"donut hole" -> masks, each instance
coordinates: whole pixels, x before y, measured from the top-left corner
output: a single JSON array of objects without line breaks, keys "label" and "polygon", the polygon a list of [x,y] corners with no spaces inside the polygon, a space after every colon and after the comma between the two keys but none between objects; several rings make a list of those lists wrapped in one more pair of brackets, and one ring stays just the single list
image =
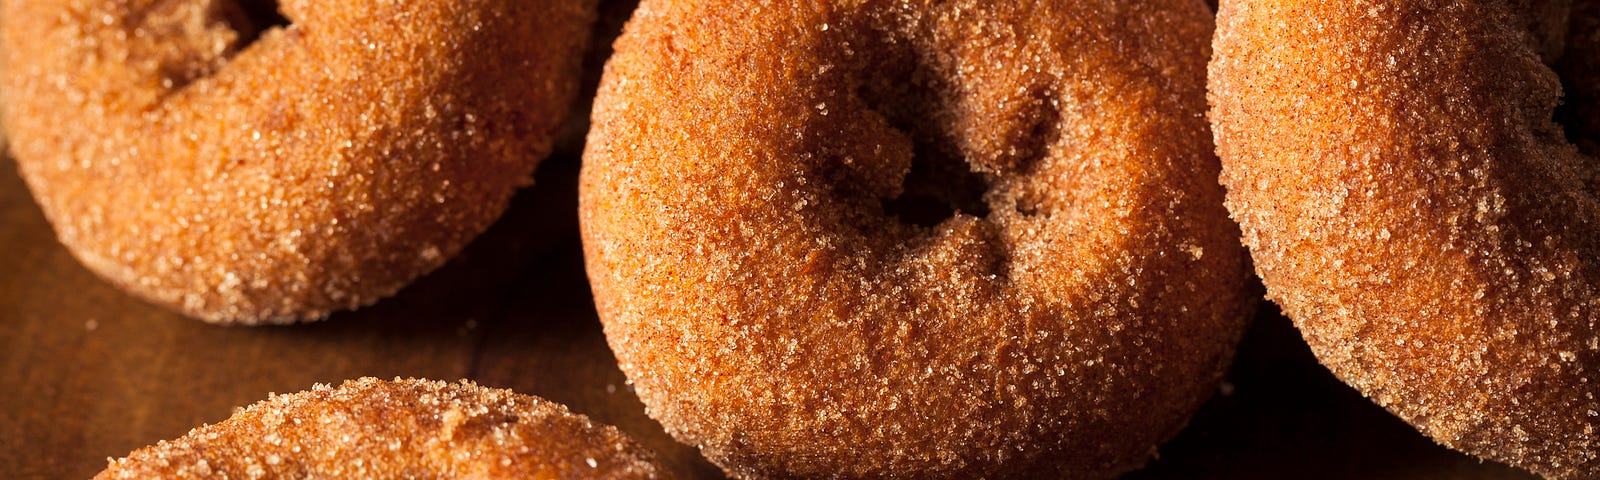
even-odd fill
[{"label": "donut hole", "polygon": [[855,95],[912,146],[910,164],[901,180],[899,195],[879,199],[884,213],[906,224],[930,228],[961,214],[987,219],[998,208],[1026,216],[1048,215],[1046,196],[1026,182],[1060,137],[1061,116],[1044,79],[1030,79],[1020,84],[973,91],[951,85],[958,68],[932,63],[941,58],[932,53],[920,54],[929,47],[914,39],[895,39],[893,34],[882,33],[867,42],[875,55],[866,62]]},{"label": "donut hole", "polygon": [[1594,31],[1600,24],[1600,7],[1585,7],[1572,12],[1570,30],[1565,40],[1565,50],[1552,66],[1561,84],[1562,98],[1554,110],[1553,119],[1565,135],[1566,140],[1575,146],[1584,157],[1581,161],[1588,175],[1587,185],[1591,195],[1600,196],[1600,144],[1600,34]]},{"label": "donut hole", "polygon": [[1558,63],[1557,68],[1564,95],[1562,101],[1554,110],[1554,120],[1563,130],[1567,139],[1574,143],[1581,152],[1592,157],[1600,155],[1600,124],[1600,104],[1595,97],[1599,92],[1589,91],[1586,76],[1594,74],[1580,68]]},{"label": "donut hole", "polygon": [[1566,139],[1573,143],[1581,153],[1593,157],[1598,153],[1596,147],[1596,139],[1590,137],[1591,126],[1586,124],[1582,109],[1573,103],[1572,90],[1570,86],[1564,85],[1564,91],[1569,92],[1565,100],[1554,112],[1554,120],[1561,129]]},{"label": "donut hole", "polygon": [[961,213],[985,219],[995,208],[1007,208],[1018,214],[1031,217],[1049,214],[1045,195],[1038,189],[1019,181],[1000,182],[1001,177],[1019,178],[1030,175],[1059,137],[1059,113],[1042,92],[1037,96],[1036,107],[1023,116],[1027,125],[1010,133],[1003,152],[990,152],[982,159],[963,154],[958,142],[962,140],[950,131],[950,111],[927,84],[913,75],[898,84],[901,91],[865,89],[860,94],[870,108],[882,115],[894,129],[909,139],[913,149],[910,167],[903,178],[899,196],[881,199],[883,211],[904,223],[931,228]]},{"label": "donut hole", "polygon": [[255,43],[270,29],[288,27],[290,21],[281,13],[276,0],[202,0],[182,2],[164,2],[139,12],[131,19],[135,36],[148,39],[141,50],[143,54],[157,59],[157,71],[162,85],[171,91],[178,91],[201,79],[216,74],[236,55]]},{"label": "donut hole", "polygon": [[287,28],[291,23],[287,17],[283,15],[276,0],[239,0],[233,10],[233,17],[227,20],[239,36],[234,51],[240,51],[259,40],[263,33],[274,28]]},{"label": "donut hole", "polygon": [[990,186],[990,179],[977,171],[961,154],[953,136],[946,129],[949,124],[946,94],[948,88],[937,75],[932,74],[911,50],[907,42],[880,41],[882,57],[868,63],[871,69],[856,93],[867,108],[882,116],[889,126],[909,140],[912,147],[911,165],[901,180],[902,187],[898,196],[880,199],[884,213],[906,224],[933,227],[959,214],[983,217],[990,213],[984,197]]},{"label": "donut hole", "polygon": [[972,171],[961,158],[926,151],[925,147],[918,146],[911,167],[904,180],[903,191],[899,196],[881,200],[885,213],[896,217],[905,223],[925,227],[933,227],[959,214],[966,214],[978,217],[986,217],[989,213],[989,207],[984,201],[984,195],[989,189],[989,180],[983,175]]}]

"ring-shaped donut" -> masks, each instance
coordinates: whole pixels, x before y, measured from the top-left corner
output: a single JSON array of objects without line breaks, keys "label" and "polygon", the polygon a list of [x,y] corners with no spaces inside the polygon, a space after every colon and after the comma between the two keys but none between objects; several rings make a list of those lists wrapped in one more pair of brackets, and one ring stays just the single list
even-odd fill
[{"label": "ring-shaped donut", "polygon": [[1594,3],[1498,0],[1328,2],[1223,0],[1210,79],[1212,112],[1230,210],[1239,222],[1269,296],[1293,319],[1322,363],[1343,380],[1440,443],[1480,457],[1516,465],[1551,478],[1600,478],[1600,200],[1600,168],[1590,136],[1587,155],[1567,140],[1552,111],[1562,102],[1562,79],[1546,62],[1561,64],[1570,87],[1567,132],[1595,135],[1596,62],[1600,60],[1600,8]]},{"label": "ring-shaped donut", "polygon": [[1142,465],[1215,389],[1254,302],[1237,227],[1227,220],[1205,117],[1204,76],[1212,19],[1205,2],[977,1],[752,2],[709,0],[644,0],[625,30],[602,80],[580,182],[580,211],[589,276],[610,345],[653,418],[737,477],[1109,477]]},{"label": "ring-shaped donut", "polygon": [[200,427],[179,438],[135,451],[127,457],[115,460],[95,479],[192,478],[319,478],[404,479],[420,478],[633,479],[670,478],[670,473],[657,462],[653,454],[616,428],[598,423],[547,400],[500,389],[485,388],[465,381],[456,384],[412,379],[388,381],[364,378],[346,382],[337,389],[322,385],[307,391],[274,397],[245,408],[220,423]]},{"label": "ring-shaped donut", "polygon": [[23,177],[63,243],[89,268],[132,293],[204,320],[228,323],[290,322],[373,303],[442,264],[500,215],[515,189],[528,183],[574,95],[581,58],[595,13],[595,0],[459,0],[407,2],[283,0],[280,18],[271,2],[228,0],[27,0],[3,4],[4,123]]}]

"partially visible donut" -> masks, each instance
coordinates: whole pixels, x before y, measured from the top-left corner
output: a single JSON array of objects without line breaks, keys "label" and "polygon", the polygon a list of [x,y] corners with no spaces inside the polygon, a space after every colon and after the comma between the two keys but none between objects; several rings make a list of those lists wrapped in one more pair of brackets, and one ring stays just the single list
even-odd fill
[{"label": "partially visible donut", "polygon": [[1205,2],[1053,1],[1028,2],[644,0],[620,38],[601,85],[580,182],[580,209],[588,271],[608,341],[653,418],[735,476],[746,478],[1108,478],[1142,465],[1215,390],[1254,301],[1237,229],[1226,217],[1205,118],[1204,77],[1212,19]]},{"label": "partially visible donut", "polygon": [[132,293],[206,321],[248,323],[306,320],[372,303],[442,264],[495,219],[545,154],[575,91],[581,57],[595,12],[595,0],[455,0],[404,2],[283,0],[280,20],[270,0],[26,0],[2,5],[4,125],[21,172],[62,242],[89,268]]},{"label": "partially visible donut", "polygon": [[1570,85],[1569,132],[1594,136],[1598,2],[1471,0],[1441,2],[1420,0],[1327,2],[1259,0],[1222,0],[1210,79],[1212,115],[1231,212],[1239,222],[1269,296],[1293,319],[1321,361],[1340,378],[1442,444],[1480,457],[1516,465],[1551,478],[1600,478],[1600,204],[1600,169],[1592,137],[1579,139],[1587,154],[1568,141],[1551,113],[1562,100],[1562,79],[1544,62],[1559,61]]},{"label": "partially visible donut", "polygon": [[622,479],[670,478],[669,472],[655,461],[654,455],[614,427],[598,424],[553,402],[500,389],[483,388],[466,381],[453,384],[436,381],[362,378],[336,388],[320,385],[309,391],[274,397],[241,410],[226,421],[197,428],[180,438],[141,449],[112,463],[95,478],[99,480],[145,478],[319,478],[402,479],[413,478]]}]

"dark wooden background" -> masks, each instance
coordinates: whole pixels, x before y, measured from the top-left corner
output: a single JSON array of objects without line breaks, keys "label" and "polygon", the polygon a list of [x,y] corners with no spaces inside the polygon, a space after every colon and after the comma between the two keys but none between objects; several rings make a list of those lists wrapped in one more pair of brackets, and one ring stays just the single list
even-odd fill
[{"label": "dark wooden background", "polygon": [[[61,247],[21,181],[11,158],[0,155],[0,478],[86,478],[104,468],[107,459],[228,417],[235,408],[283,393],[364,376],[475,380],[482,384],[542,396],[633,434],[688,478],[720,478],[720,474],[689,447],[675,443],[643,412],[604,342],[583,271],[576,216],[576,183],[587,105],[578,105],[554,156],[541,167],[534,186],[519,193],[504,218],[445,267],[371,308],[338,314],[321,323],[285,327],[229,328],[188,320],[124,294],[84,269]],[[1179,437],[1161,448],[1160,458],[1129,479],[1225,478],[1230,479],[1474,479],[1531,478],[1509,467],[1487,464],[1437,446],[1339,382],[1316,362],[1287,319],[1265,304],[1224,386]],[[590,96],[610,40],[632,7],[625,1],[606,2],[597,47],[589,56],[586,83]]]}]

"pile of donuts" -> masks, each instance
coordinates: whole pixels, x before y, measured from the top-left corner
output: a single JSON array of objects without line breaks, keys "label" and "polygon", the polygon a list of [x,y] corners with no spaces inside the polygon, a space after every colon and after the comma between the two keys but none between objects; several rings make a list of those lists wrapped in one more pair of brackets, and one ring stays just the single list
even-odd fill
[{"label": "pile of donuts", "polygon": [[[608,344],[651,417],[735,478],[1112,478],[1143,466],[1217,388],[1264,287],[1332,373],[1442,445],[1554,479],[1600,479],[1600,35],[1600,2],[1547,0],[1222,1],[1215,11],[1204,2],[916,0],[821,1],[642,0],[616,42],[593,103],[579,186],[579,215],[587,271]],[[576,94],[598,0],[382,2],[186,0],[27,0],[2,5],[4,130],[25,181],[64,245],[87,267],[130,293],[207,322],[242,325],[307,322],[376,302],[443,264],[496,219],[546,155]],[[101,477],[665,477],[670,473],[626,436],[543,400],[465,383],[367,379],[274,398],[112,463]]]}]

